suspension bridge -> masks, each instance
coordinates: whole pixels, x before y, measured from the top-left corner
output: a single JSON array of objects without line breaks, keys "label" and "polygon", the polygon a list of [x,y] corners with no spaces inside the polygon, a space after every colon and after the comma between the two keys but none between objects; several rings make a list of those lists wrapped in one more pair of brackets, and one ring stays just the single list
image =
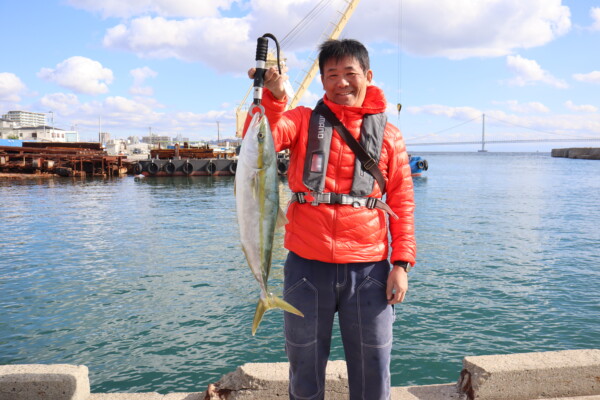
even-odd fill
[{"label": "suspension bridge", "polygon": [[[487,151],[485,145],[496,144],[517,144],[554,142],[559,143],[590,142],[600,142],[600,136],[575,136],[571,134],[546,131],[525,126],[502,120],[498,118],[487,116],[495,121],[495,126],[506,125],[513,126],[513,131],[509,134],[514,135],[514,127],[537,132],[537,137],[519,138],[497,138],[498,132],[494,133],[494,139],[490,138],[489,132],[486,133],[486,116],[484,113],[481,117],[477,117],[451,127],[429,134],[415,138],[406,138],[406,145],[411,148],[419,146],[441,146],[464,145],[478,145],[482,148],[478,151],[483,152]],[[481,135],[471,140],[441,141],[422,141],[429,137],[437,137],[441,133],[450,131],[470,123],[475,124],[481,121]],[[474,136],[472,131],[462,131],[461,136],[467,137]]]}]

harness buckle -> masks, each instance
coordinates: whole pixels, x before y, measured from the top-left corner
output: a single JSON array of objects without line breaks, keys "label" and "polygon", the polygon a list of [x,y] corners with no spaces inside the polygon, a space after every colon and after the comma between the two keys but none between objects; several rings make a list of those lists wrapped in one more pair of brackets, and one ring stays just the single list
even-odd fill
[{"label": "harness buckle", "polygon": [[364,167],[366,170],[370,170],[374,166],[376,165],[376,161],[372,158],[368,158],[370,159],[368,160],[364,163]]},{"label": "harness buckle", "polygon": [[344,204],[343,199],[344,201],[344,196],[345,195],[332,192],[326,194],[330,195],[329,196],[329,204]]},{"label": "harness buckle", "polygon": [[369,197],[366,201],[366,206],[368,209],[372,209],[376,207],[378,199],[377,198]]},{"label": "harness buckle", "polygon": [[302,204],[306,203],[305,194],[304,192],[297,192],[295,193],[296,197],[296,201],[300,204]]},{"label": "harness buckle", "polygon": [[313,199],[310,204],[313,206],[318,206],[322,201],[321,195],[320,193],[312,192],[310,193]]}]

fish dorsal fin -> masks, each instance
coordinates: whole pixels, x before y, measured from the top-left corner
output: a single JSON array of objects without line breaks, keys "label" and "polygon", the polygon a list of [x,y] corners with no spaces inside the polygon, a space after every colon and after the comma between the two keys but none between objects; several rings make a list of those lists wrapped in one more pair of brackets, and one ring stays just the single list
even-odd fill
[{"label": "fish dorsal fin", "polygon": [[284,226],[289,222],[284,211],[280,208],[282,207],[278,207],[278,213],[276,223],[276,227],[279,228],[283,227]]}]

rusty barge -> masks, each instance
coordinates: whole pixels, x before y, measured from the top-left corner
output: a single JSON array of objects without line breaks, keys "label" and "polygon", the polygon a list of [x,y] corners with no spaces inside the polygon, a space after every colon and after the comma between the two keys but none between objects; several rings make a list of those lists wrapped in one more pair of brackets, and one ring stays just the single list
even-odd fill
[{"label": "rusty barge", "polygon": [[[217,152],[207,146],[199,148],[180,147],[176,145],[174,149],[159,149],[151,150],[150,159],[138,161],[132,165],[132,170],[134,174],[149,177],[190,176],[234,176],[237,168],[237,152]],[[289,163],[288,157],[284,154],[278,154],[278,171],[281,176],[287,174]]]},{"label": "rusty barge", "polygon": [[21,146],[0,146],[0,173],[46,176],[78,176],[82,177],[89,176],[99,176],[104,177],[125,175],[128,170],[125,156],[110,156],[102,148],[100,143],[90,142],[63,143],[49,142],[23,142]]}]

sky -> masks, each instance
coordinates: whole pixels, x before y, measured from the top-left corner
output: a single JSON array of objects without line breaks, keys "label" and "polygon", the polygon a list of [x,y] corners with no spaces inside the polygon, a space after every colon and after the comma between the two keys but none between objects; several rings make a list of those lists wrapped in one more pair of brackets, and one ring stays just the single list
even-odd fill
[{"label": "sky", "polygon": [[[0,51],[0,116],[13,109],[45,113],[56,128],[79,131],[81,140],[97,140],[99,131],[109,132],[112,138],[153,135],[190,137],[191,141],[235,137],[235,112],[251,85],[246,71],[254,65],[256,38],[272,32],[281,42],[292,85],[296,89],[318,48],[346,6],[346,0],[0,0],[2,47]],[[384,90],[388,103],[388,120],[401,128],[410,152],[475,151],[481,144],[424,146],[419,143],[473,142],[480,140],[484,129],[487,141],[506,140],[600,138],[600,0],[361,0],[340,37],[361,40],[369,50],[375,84]],[[541,142],[533,143],[487,143],[487,151],[546,151],[559,147],[600,147],[600,142]],[[318,74],[299,104],[312,107],[324,93]]]}]

